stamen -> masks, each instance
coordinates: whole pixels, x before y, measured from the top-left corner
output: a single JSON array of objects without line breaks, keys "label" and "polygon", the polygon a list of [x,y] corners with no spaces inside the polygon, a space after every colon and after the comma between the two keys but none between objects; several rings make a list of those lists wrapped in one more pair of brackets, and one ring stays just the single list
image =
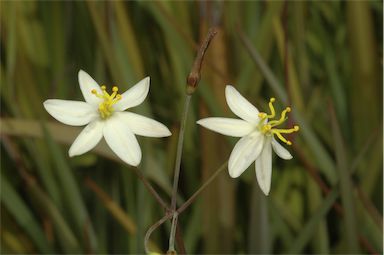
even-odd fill
[{"label": "stamen", "polygon": [[103,100],[99,105],[98,109],[101,117],[103,119],[105,119],[112,115],[112,114],[114,110],[113,105],[117,103],[122,97],[122,95],[116,93],[119,91],[117,86],[113,86],[111,96],[106,90],[106,86],[102,85],[101,88],[102,92],[103,93],[99,94],[96,89],[92,89],[91,92],[93,94],[99,98],[103,99]]},{"label": "stamen", "polygon": [[263,112],[259,112],[258,117],[262,119],[263,121],[267,116],[267,114]]},{"label": "stamen", "polygon": [[286,116],[288,112],[291,112],[291,108],[287,107],[282,111],[279,119],[266,122],[265,120],[274,118],[276,116],[276,112],[274,107],[273,104],[275,102],[275,98],[270,98],[269,105],[270,113],[268,116],[266,113],[262,112],[259,113],[258,116],[260,120],[258,127],[260,131],[261,132],[265,135],[276,135],[277,138],[288,145],[292,145],[292,142],[286,139],[282,134],[288,134],[299,131],[299,127],[300,126],[296,125],[292,128],[286,129],[281,129],[273,128],[283,123],[283,122],[289,118]]},{"label": "stamen", "polygon": [[117,101],[118,101],[123,97],[119,94],[118,93],[112,101],[113,101],[113,104],[117,103]]},{"label": "stamen", "polygon": [[273,129],[270,131],[277,136],[281,141],[289,145],[293,144],[292,143],[284,138],[277,130]]},{"label": "stamen", "polygon": [[269,122],[269,124],[273,125],[271,126],[273,127],[281,124],[287,119],[286,117],[286,113],[291,111],[291,108],[290,107],[286,107],[286,109],[282,111],[281,116],[279,120],[274,120]]},{"label": "stamen", "polygon": [[295,132],[296,132],[300,129],[299,128],[298,126],[293,127],[295,128],[287,129],[272,129],[280,133],[289,134]]},{"label": "stamen", "polygon": [[273,104],[274,101],[275,103],[275,98],[270,98],[269,105],[269,106],[271,113],[271,114],[266,116],[269,118],[274,118],[275,116],[275,110]]}]

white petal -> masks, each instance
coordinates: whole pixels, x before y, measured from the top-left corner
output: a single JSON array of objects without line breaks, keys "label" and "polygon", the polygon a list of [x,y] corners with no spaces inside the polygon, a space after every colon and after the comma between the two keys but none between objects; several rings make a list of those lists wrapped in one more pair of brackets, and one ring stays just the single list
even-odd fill
[{"label": "white petal", "polygon": [[123,121],[132,131],[134,133],[138,135],[152,137],[164,137],[169,136],[172,134],[171,133],[167,127],[161,123],[157,121],[137,114],[130,112],[116,112],[115,115]]},{"label": "white petal", "polygon": [[227,85],[225,90],[226,100],[228,105],[232,112],[244,120],[248,121],[249,122],[257,124],[259,122],[259,118],[258,116],[259,112],[255,106],[254,106],[243,97],[233,86],[229,85]]},{"label": "white petal", "polygon": [[150,77],[146,77],[138,83],[129,89],[121,95],[121,100],[120,100],[114,105],[114,109],[118,111],[123,111],[129,108],[131,108],[140,104],[145,100],[149,91],[150,81]]},{"label": "white petal", "polygon": [[43,104],[48,113],[57,120],[65,124],[75,126],[81,126],[87,124],[98,117],[97,109],[91,105],[85,102],[80,101],[76,101],[53,99],[48,99]]},{"label": "white petal", "polygon": [[69,150],[69,155],[70,157],[78,155],[80,155],[89,151],[95,147],[99,142],[101,139],[103,135],[103,131],[104,121],[99,120],[95,120],[88,124],[77,137],[71,146]]},{"label": "white petal", "polygon": [[135,136],[128,126],[124,124],[125,123],[118,120],[120,119],[115,117],[117,116],[112,116],[105,122],[105,126],[103,132],[106,142],[115,154],[126,163],[130,165],[135,166],[139,165],[142,156],[140,147],[137,140]]},{"label": "white petal", "polygon": [[240,139],[236,144],[231,154],[229,159],[228,166],[229,173],[232,178],[236,178],[242,174],[259,155],[261,151],[263,143],[264,136],[257,132],[258,133],[253,133]]},{"label": "white petal", "polygon": [[256,160],[255,164],[255,168],[257,180],[261,189],[265,195],[268,195],[270,190],[271,183],[272,167],[272,159],[271,142],[270,138],[266,138],[260,155]]},{"label": "white petal", "polygon": [[272,139],[272,147],[276,154],[281,158],[287,160],[289,160],[293,158],[289,151],[287,150],[274,139]]},{"label": "white petal", "polygon": [[254,130],[254,126],[244,120],[227,118],[214,117],[210,117],[212,118],[207,118],[197,121],[198,124],[201,125],[206,128],[214,131],[224,135],[236,137],[242,137],[249,134]]},{"label": "white petal", "polygon": [[92,104],[97,104],[102,100],[90,92],[94,89],[98,92],[96,93],[102,94],[101,88],[98,84],[89,74],[82,70],[80,70],[78,74],[78,79],[81,91],[84,97],[85,101]]}]

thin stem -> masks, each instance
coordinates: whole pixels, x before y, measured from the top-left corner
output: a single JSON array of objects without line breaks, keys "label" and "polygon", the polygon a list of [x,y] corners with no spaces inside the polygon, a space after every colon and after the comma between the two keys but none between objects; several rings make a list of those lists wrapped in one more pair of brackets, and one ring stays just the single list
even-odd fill
[{"label": "thin stem", "polygon": [[144,185],[150,193],[164,209],[169,210],[169,206],[168,205],[160,196],[149,182],[146,177],[142,174],[141,170],[136,167],[134,167],[135,172],[140,179],[143,183]]},{"label": "thin stem", "polygon": [[[178,188],[181,161],[183,145],[185,129],[189,107],[192,94],[194,93],[199,83],[201,76],[201,69],[204,56],[209,45],[212,40],[217,33],[215,29],[211,28],[208,32],[198,51],[196,56],[192,67],[187,79],[186,94],[180,130],[178,138],[177,152],[174,170],[174,178],[172,194],[171,207],[171,212],[175,213],[174,218],[171,229],[176,230],[177,226],[177,220],[176,203]],[[169,247],[169,251],[174,251],[174,243],[176,231],[172,231],[171,230],[170,236]]]},{"label": "thin stem", "polygon": [[151,253],[148,246],[149,239],[151,235],[153,232],[154,231],[166,221],[172,217],[172,214],[166,214],[166,215],[149,228],[145,235],[144,242],[145,250],[146,254],[150,254]]},{"label": "thin stem", "polygon": [[174,178],[172,196],[171,206],[171,210],[175,210],[176,208],[176,203],[178,187],[179,178],[182,153],[185,129],[187,118],[190,102],[191,97],[190,95],[186,95],[183,112],[181,123],[180,132],[179,131],[177,150],[175,165],[174,172]]},{"label": "thin stem", "polygon": [[176,159],[174,171],[174,179],[172,196],[171,207],[173,211],[176,209],[176,199],[177,195],[178,185],[180,170],[181,160],[183,144],[185,128],[189,107],[192,93],[193,94],[197,87],[200,80],[202,63],[207,49],[210,43],[214,37],[217,33],[216,28],[211,28],[208,32],[205,38],[198,51],[192,67],[190,72],[187,78],[187,86],[186,95],[181,123],[180,132],[179,131]]},{"label": "thin stem", "polygon": [[174,247],[175,240],[175,236],[177,227],[178,213],[174,211],[173,216],[171,230],[169,242],[169,248],[168,252],[171,251],[175,251],[175,245]]},{"label": "thin stem", "polygon": [[194,193],[186,202],[179,207],[177,211],[179,214],[183,212],[196,198],[214,179],[218,176],[218,174],[222,172],[227,167],[228,161],[226,161],[226,162],[222,164],[210,178]]}]

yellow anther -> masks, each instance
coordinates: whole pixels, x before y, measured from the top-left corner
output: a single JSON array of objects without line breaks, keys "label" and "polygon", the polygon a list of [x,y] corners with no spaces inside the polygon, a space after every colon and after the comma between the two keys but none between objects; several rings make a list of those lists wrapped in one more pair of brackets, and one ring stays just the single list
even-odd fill
[{"label": "yellow anther", "polygon": [[100,115],[102,119],[105,119],[111,116],[114,110],[113,105],[117,103],[123,97],[119,94],[117,94],[118,89],[117,85],[112,88],[112,94],[108,94],[108,92],[106,92],[106,86],[102,85],[104,86],[101,86],[102,93],[100,95],[95,88],[90,91],[97,97],[102,99],[101,103],[99,105],[98,110]]},{"label": "yellow anther", "polygon": [[274,118],[275,116],[275,110],[273,104],[274,101],[275,103],[275,98],[271,98],[269,104],[269,108],[271,112],[271,114],[266,116],[269,118]]},{"label": "yellow anther", "polygon": [[275,102],[275,98],[270,98],[269,103],[270,114],[268,116],[266,113],[260,112],[258,115],[260,119],[260,121],[258,127],[261,133],[265,135],[276,135],[277,138],[288,145],[292,145],[292,142],[287,140],[282,134],[288,134],[299,131],[299,127],[300,126],[296,125],[292,128],[286,129],[278,129],[273,127],[280,125],[281,124],[287,119],[286,114],[291,111],[291,107],[286,107],[281,113],[280,118],[276,120],[272,120],[268,121],[268,119],[271,119],[275,117],[276,113],[273,104]]},{"label": "yellow anther", "polygon": [[265,119],[267,116],[267,114],[263,112],[259,112],[258,117],[262,119]]},{"label": "yellow anther", "polygon": [[286,117],[286,113],[291,111],[291,109],[292,108],[288,107],[286,109],[282,111],[281,116],[279,120],[274,120],[269,122],[269,124],[273,125],[272,126],[272,127],[275,126],[282,124],[287,118]]},{"label": "yellow anther", "polygon": [[275,129],[272,129],[271,132],[277,136],[281,141],[287,144],[288,144],[288,141],[279,133],[281,132],[276,132]]}]

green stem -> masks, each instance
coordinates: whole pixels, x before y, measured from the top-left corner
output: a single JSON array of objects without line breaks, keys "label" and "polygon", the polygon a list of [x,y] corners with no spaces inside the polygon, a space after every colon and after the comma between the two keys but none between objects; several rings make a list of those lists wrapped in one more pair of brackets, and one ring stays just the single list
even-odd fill
[{"label": "green stem", "polygon": [[171,210],[175,210],[176,208],[176,202],[178,187],[179,178],[182,153],[184,137],[185,129],[187,118],[190,103],[191,95],[186,95],[181,123],[180,132],[179,131],[177,150],[175,165],[174,172],[174,178],[172,196],[171,206]]},{"label": "green stem", "polygon": [[170,236],[169,247],[169,251],[174,251],[174,245],[175,237],[177,226],[177,218],[178,213],[176,210],[176,203],[178,187],[181,161],[183,145],[185,129],[189,107],[192,94],[194,93],[199,83],[201,76],[201,68],[205,53],[212,39],[213,39],[217,32],[213,27],[208,32],[198,51],[191,70],[187,78],[186,94],[180,130],[178,138],[177,152],[176,157],[174,172],[174,178],[172,195],[171,206],[171,212],[173,212],[173,218]]},{"label": "green stem", "polygon": [[151,251],[149,249],[149,239],[154,230],[155,230],[160,226],[166,221],[171,218],[171,214],[166,214],[166,215],[149,228],[145,235],[144,242],[145,250],[146,254],[151,254]]},{"label": "green stem", "polygon": [[177,226],[178,214],[179,213],[175,212],[173,214],[171,230],[170,234],[169,245],[169,250],[167,251],[175,251],[175,245],[174,247],[175,239],[176,230]]},{"label": "green stem", "polygon": [[[176,203],[178,187],[180,173],[180,169],[182,153],[184,137],[186,123],[191,97],[191,95],[186,95],[181,123],[180,132],[179,131],[177,150],[175,165],[174,172],[174,178],[172,196],[171,207],[171,211],[175,212],[174,216],[174,220],[172,221],[172,225],[171,230],[176,229],[177,223]],[[170,235],[169,244],[169,250],[174,250],[174,245],[175,235],[176,231],[171,231]]]}]

